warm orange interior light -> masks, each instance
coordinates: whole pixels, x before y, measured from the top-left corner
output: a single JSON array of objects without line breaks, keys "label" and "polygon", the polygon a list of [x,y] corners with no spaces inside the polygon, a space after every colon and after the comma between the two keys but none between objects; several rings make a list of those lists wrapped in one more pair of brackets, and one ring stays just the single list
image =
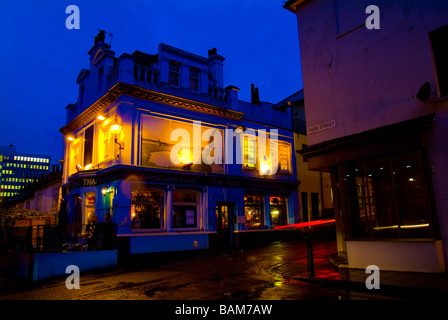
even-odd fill
[{"label": "warm orange interior light", "polygon": [[121,133],[122,126],[118,121],[116,117],[115,119],[111,126],[110,125],[110,130],[112,134],[117,135]]}]

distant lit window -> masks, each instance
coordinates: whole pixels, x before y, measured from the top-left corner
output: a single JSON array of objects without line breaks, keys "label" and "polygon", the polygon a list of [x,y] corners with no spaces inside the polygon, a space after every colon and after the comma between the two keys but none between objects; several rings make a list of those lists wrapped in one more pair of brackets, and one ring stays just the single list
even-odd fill
[{"label": "distant lit window", "polygon": [[169,84],[174,86],[179,87],[180,71],[180,64],[175,62],[170,61],[169,66]]},{"label": "distant lit window", "polygon": [[270,208],[271,222],[271,226],[274,227],[284,225],[286,225],[288,221],[287,218],[287,197],[281,196],[277,196],[273,197],[270,197]]},{"label": "distant lit window", "polygon": [[194,68],[190,68],[190,89],[194,91],[199,91],[199,80],[200,70]]}]

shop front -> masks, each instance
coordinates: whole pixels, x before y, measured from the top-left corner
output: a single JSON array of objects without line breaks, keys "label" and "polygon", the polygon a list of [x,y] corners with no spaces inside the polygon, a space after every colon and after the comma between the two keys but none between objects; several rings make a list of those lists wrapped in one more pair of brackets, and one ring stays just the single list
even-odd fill
[{"label": "shop front", "polygon": [[[70,201],[79,209],[73,219],[78,219],[77,230],[79,234],[87,232],[86,227],[92,219],[101,222],[109,218],[116,226],[116,233],[118,244],[118,257],[127,257],[131,255],[164,252],[205,249],[214,247],[229,248],[255,242],[262,238],[271,239],[284,234],[293,234],[292,230],[275,231],[274,226],[285,225],[295,221],[293,206],[288,204],[297,201],[297,181],[272,181],[268,184],[255,179],[191,172],[185,172],[181,175],[171,172],[121,165],[80,175],[73,175],[70,179]],[[273,235],[266,236],[266,232]]]},{"label": "shop front", "polygon": [[432,171],[429,155],[428,134],[431,128],[432,117],[431,115],[329,142],[324,145],[314,146],[303,153],[307,158],[311,167],[331,171],[333,187],[336,191],[335,214],[337,224],[338,250],[347,257],[349,266],[355,268],[365,268],[369,265],[376,265],[382,270],[425,272],[441,272],[445,271],[441,238],[432,180]]}]

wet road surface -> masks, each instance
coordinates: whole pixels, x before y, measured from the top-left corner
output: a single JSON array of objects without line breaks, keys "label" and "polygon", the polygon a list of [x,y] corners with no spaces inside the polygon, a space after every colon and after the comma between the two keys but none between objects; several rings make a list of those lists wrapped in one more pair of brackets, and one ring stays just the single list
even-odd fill
[{"label": "wet road surface", "polygon": [[[345,300],[385,299],[378,295],[351,291],[339,288],[322,287],[317,284],[298,280],[297,277],[307,277],[307,256],[305,241],[296,241],[274,244],[261,248],[214,254],[208,254],[182,261],[163,262],[156,266],[137,266],[126,268],[80,273],[80,289],[67,290],[64,277],[45,281],[0,293],[0,300],[200,300]],[[313,245],[316,277],[337,277],[327,257],[336,252],[335,241],[316,241]]]}]

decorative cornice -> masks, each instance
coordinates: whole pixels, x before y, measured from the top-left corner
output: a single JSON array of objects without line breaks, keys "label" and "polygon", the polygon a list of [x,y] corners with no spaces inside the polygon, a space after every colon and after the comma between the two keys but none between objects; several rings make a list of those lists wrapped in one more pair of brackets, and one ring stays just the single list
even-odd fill
[{"label": "decorative cornice", "polygon": [[59,130],[63,135],[71,132],[85,123],[95,118],[96,114],[116,100],[122,95],[128,95],[134,97],[182,108],[195,111],[237,120],[241,119],[244,113],[212,105],[191,100],[146,89],[126,83],[119,82],[109,89],[107,93],[89,107],[68,124]]}]

